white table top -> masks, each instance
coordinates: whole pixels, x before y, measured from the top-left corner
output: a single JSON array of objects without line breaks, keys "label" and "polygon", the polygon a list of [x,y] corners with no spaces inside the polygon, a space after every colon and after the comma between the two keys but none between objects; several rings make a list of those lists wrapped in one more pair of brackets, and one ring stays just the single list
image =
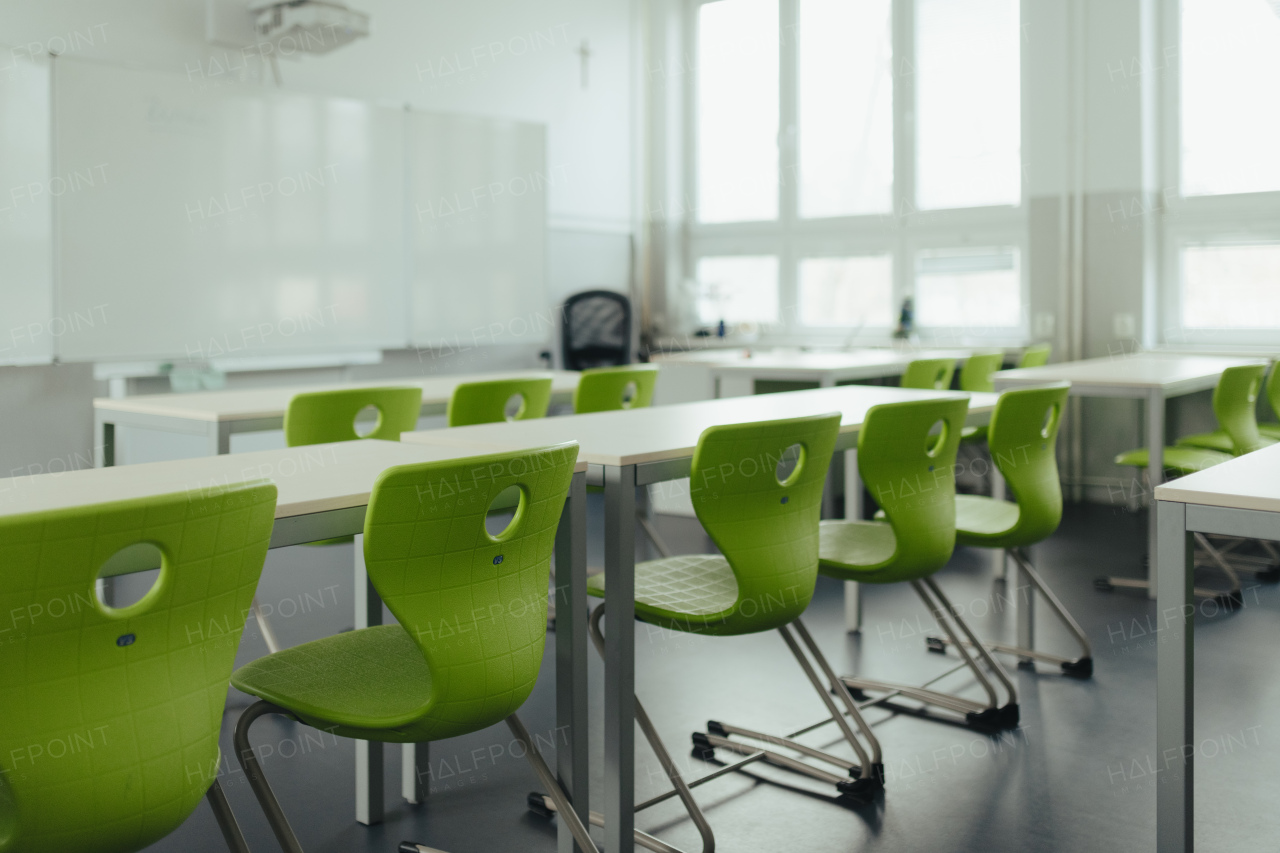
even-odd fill
[{"label": "white table top", "polygon": [[839,387],[721,399],[654,407],[631,411],[618,411],[434,430],[402,434],[402,441],[477,447],[507,447],[538,446],[574,440],[580,443],[579,460],[606,466],[623,466],[691,457],[701,434],[709,426],[842,412],[841,433],[856,432],[864,421],[868,409],[878,404],[943,397],[969,397],[971,412],[991,412],[999,395],[992,393],[971,394],[872,386],[843,386]]},{"label": "white table top", "polygon": [[1240,509],[1280,512],[1280,445],[1274,445],[1181,478],[1155,488],[1156,500]]},{"label": "white table top", "polygon": [[730,349],[704,350],[654,356],[654,362],[693,363],[704,364],[718,372],[740,371],[766,377],[769,373],[792,374],[799,372],[825,373],[870,368],[902,368],[913,360],[954,357],[958,360],[969,357],[974,350],[957,349],[912,350],[887,348],[865,348],[842,350],[755,349],[738,347]]},{"label": "white table top", "polygon": [[1249,358],[1145,353],[1053,364],[1040,367],[1000,371],[992,376],[997,389],[1020,385],[1027,385],[1066,380],[1073,384],[1073,393],[1086,392],[1092,388],[1133,389],[1137,390],[1159,388],[1167,392],[1184,391],[1213,386],[1224,369],[1237,365],[1266,364],[1263,360]]},{"label": "white table top", "polygon": [[117,399],[95,397],[94,408],[101,412],[122,412],[170,417],[207,422],[217,422],[282,417],[291,398],[297,393],[365,387],[416,386],[423,388],[423,404],[447,404],[457,385],[467,382],[512,378],[551,377],[553,394],[572,393],[577,387],[579,373],[571,371],[510,371],[491,373],[389,378],[370,382],[199,392],[194,393],[142,395]]},{"label": "white table top", "polygon": [[[226,455],[0,479],[0,517],[179,492],[209,490],[244,481],[267,478],[275,482],[279,491],[275,516],[279,519],[366,505],[376,478],[383,470],[398,465],[463,458],[503,449],[365,440]],[[576,470],[586,471],[586,462],[580,458]]]}]

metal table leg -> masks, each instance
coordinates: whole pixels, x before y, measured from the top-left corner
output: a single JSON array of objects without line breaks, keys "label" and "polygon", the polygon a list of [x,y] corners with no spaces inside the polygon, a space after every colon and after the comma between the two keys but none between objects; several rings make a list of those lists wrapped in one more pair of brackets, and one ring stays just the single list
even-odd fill
[{"label": "metal table leg", "polygon": [[[844,482],[845,504],[844,518],[848,520],[860,520],[862,516],[862,498],[863,486],[858,468],[857,451],[856,447],[845,451],[844,460]],[[844,584],[844,606],[846,631],[850,633],[860,632],[862,621],[862,606],[859,583],[847,580]]]},{"label": "metal table leg", "polygon": [[[384,759],[383,743],[355,740],[356,800],[356,818],[359,823],[369,825],[381,823],[384,817]],[[382,601],[366,572],[363,551],[363,533],[355,536],[354,559],[355,629],[359,629],[382,624]]]},{"label": "metal table leg", "polygon": [[[555,544],[556,588],[555,600],[557,612],[555,639],[557,714],[557,725],[564,737],[556,739],[556,774],[584,825],[589,825],[589,787],[587,649],[586,542],[586,474],[575,473],[557,531]],[[559,821],[559,853],[586,853],[576,844],[567,822]]]},{"label": "metal table leg", "polygon": [[634,850],[635,701],[635,631],[634,627],[635,509],[636,466],[606,466],[605,471],[605,534],[606,600],[608,624],[605,647],[604,803],[605,827],[604,849],[610,852]]},{"label": "metal table leg", "polygon": [[1193,541],[1186,529],[1186,504],[1161,501],[1154,504],[1158,549],[1152,562],[1157,565],[1158,605],[1157,613],[1168,641],[1157,645],[1156,747],[1158,759],[1167,775],[1157,791],[1157,849],[1163,853],[1190,853],[1193,849],[1193,791],[1194,652]]},{"label": "metal table leg", "polygon": [[1148,518],[1148,597],[1152,599],[1156,598],[1156,558],[1158,538],[1154,494],[1154,489],[1163,482],[1163,449],[1165,441],[1165,402],[1162,390],[1154,387],[1149,393],[1146,404],[1147,445],[1149,449],[1148,480],[1153,496],[1149,504],[1150,508]]}]

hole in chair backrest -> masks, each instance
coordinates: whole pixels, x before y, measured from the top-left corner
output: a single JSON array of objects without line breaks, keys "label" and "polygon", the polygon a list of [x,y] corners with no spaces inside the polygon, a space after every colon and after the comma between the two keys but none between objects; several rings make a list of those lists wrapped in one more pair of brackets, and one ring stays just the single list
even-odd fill
[{"label": "hole in chair backrest", "polygon": [[944,380],[946,379],[947,369],[945,366],[940,365],[937,369],[933,383],[934,390],[944,390]]},{"label": "hole in chair backrest", "polygon": [[499,492],[491,501],[486,511],[485,524],[486,531],[492,539],[499,540],[512,533],[521,515],[525,501],[524,489],[517,485],[511,485]]},{"label": "hole in chair backrest", "polygon": [[1262,381],[1262,377],[1260,376],[1254,378],[1250,385],[1247,397],[1249,403],[1256,403],[1261,386]]},{"label": "hole in chair backrest", "polygon": [[104,562],[99,569],[95,586],[95,595],[99,603],[109,611],[121,611],[137,605],[158,589],[163,563],[163,554],[153,543],[139,542],[119,550]]},{"label": "hole in chair backrest", "polygon": [[504,405],[504,416],[506,420],[510,421],[518,419],[523,413],[525,409],[526,403],[524,396],[518,392],[510,396]]},{"label": "hole in chair backrest", "polygon": [[941,418],[931,426],[926,438],[925,445],[925,452],[929,457],[933,457],[937,455],[945,444],[947,439],[947,425]]},{"label": "hole in chair backrest", "polygon": [[638,389],[635,381],[629,381],[622,390],[621,401],[621,406],[624,410],[630,408],[638,394]]},{"label": "hole in chair backrest", "polygon": [[362,438],[368,437],[376,431],[381,421],[381,412],[375,405],[369,404],[359,410],[354,419],[353,428],[357,436]]},{"label": "hole in chair backrest", "polygon": [[803,466],[803,447],[797,443],[789,446],[783,450],[776,467],[775,475],[780,485],[791,486],[798,480]]},{"label": "hole in chair backrest", "polygon": [[1057,421],[1060,411],[1060,405],[1055,403],[1047,409],[1042,424],[1040,431],[1040,436],[1046,440],[1056,426]]}]

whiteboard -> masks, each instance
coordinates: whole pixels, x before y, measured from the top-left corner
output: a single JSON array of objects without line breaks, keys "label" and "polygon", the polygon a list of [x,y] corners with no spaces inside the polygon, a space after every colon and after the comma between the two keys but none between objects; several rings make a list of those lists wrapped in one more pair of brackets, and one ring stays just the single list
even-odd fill
[{"label": "whiteboard", "polygon": [[565,179],[564,170],[547,167],[545,127],[538,124],[412,111],[408,115],[409,223],[411,234],[410,316],[412,344],[451,352],[489,345],[550,343],[558,321],[548,295],[545,275],[547,190]]},{"label": "whiteboard", "polygon": [[66,191],[65,183],[51,174],[51,102],[49,61],[44,57],[29,58],[17,50],[0,49],[0,365],[48,363],[53,359],[55,341],[68,334],[68,318],[55,315],[53,298],[51,193]]},{"label": "whiteboard", "polygon": [[278,93],[251,85],[210,85],[203,80],[60,58],[54,68],[55,121],[54,173],[79,176],[75,189],[55,198],[58,295],[60,310],[99,309],[100,320],[57,339],[58,355],[65,360],[160,359],[200,361],[230,357],[397,348],[406,345],[405,298],[404,112],[359,101]]}]

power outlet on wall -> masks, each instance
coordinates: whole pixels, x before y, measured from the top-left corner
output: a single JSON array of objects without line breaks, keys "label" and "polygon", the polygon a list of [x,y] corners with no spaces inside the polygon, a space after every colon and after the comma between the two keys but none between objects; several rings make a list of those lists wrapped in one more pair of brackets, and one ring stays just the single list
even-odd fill
[{"label": "power outlet on wall", "polygon": [[1038,339],[1049,338],[1053,336],[1056,326],[1056,316],[1048,312],[1041,312],[1033,315],[1033,335]]},{"label": "power outlet on wall", "polygon": [[1115,338],[1125,340],[1132,340],[1137,338],[1137,320],[1136,315],[1129,313],[1117,313],[1113,315],[1113,334]]}]

